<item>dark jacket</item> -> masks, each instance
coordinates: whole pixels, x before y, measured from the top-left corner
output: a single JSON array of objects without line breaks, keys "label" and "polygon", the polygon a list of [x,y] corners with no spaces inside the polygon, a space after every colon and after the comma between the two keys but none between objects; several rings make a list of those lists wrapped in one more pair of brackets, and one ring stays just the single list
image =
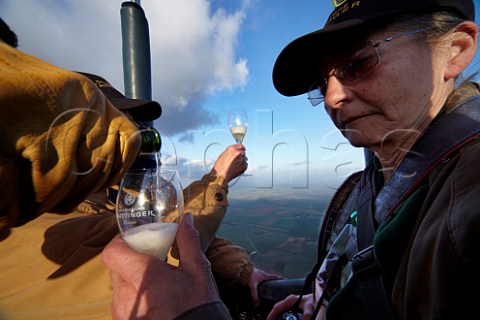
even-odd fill
[{"label": "dark jacket", "polygon": [[[375,257],[385,284],[386,293],[389,298],[394,316],[399,319],[466,319],[477,312],[476,302],[480,297],[480,279],[476,276],[480,266],[479,248],[480,243],[480,139],[477,137],[441,161],[434,168],[396,209],[393,214],[378,227],[373,241]],[[330,205],[324,221],[320,238],[320,258],[325,257],[329,248],[342,225],[353,223],[350,217],[356,208],[352,195],[358,189],[357,182],[361,176],[355,175],[344,185]],[[327,319],[364,319],[364,307],[358,277],[351,277],[343,286],[337,281],[338,288],[329,288],[329,302],[327,308]],[[468,84],[457,91],[445,108],[446,113],[458,106],[458,102],[479,94],[478,85]],[[381,189],[383,183],[380,177],[377,181]],[[478,107],[480,109],[480,99],[476,98]]]}]

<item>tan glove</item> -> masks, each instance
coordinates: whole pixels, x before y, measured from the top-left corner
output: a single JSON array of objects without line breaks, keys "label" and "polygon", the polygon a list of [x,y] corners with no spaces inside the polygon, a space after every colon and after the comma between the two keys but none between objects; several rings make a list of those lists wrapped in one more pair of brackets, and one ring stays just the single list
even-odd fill
[{"label": "tan glove", "polygon": [[14,49],[0,41],[0,240],[8,236],[9,227],[22,224],[47,211],[60,212],[73,208],[89,195],[118,182],[137,156],[141,146],[141,140],[135,125],[108,101],[98,88],[89,80],[83,76],[49,64],[39,59]]}]

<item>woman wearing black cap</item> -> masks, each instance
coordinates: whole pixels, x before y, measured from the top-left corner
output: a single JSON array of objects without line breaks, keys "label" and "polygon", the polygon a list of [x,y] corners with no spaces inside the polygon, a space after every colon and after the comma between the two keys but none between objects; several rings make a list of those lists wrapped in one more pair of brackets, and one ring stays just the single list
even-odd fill
[{"label": "woman wearing black cap", "polygon": [[[320,318],[335,319],[357,318],[368,319],[450,319],[474,312],[474,298],[468,289],[480,288],[474,272],[480,267],[473,244],[478,242],[480,177],[474,168],[480,157],[479,132],[480,89],[476,83],[456,81],[472,60],[476,52],[478,27],[474,22],[473,1],[435,1],[347,1],[336,8],[323,29],[293,41],[280,54],[273,73],[273,80],[280,93],[289,96],[307,93],[311,104],[316,105],[322,102],[333,122],[352,145],[370,150],[375,155],[364,171],[349,178],[324,214],[336,224],[322,226],[314,294],[303,298],[304,319],[314,312]],[[285,308],[293,308],[297,297],[290,297],[275,307],[269,320]]]},{"label": "woman wearing black cap", "polygon": [[[346,0],[333,2],[336,7],[323,28],[293,41],[279,55],[273,71],[273,81],[278,91],[288,97],[308,93],[308,98],[314,106],[323,103],[333,122],[352,145],[368,149],[374,155],[363,172],[352,175],[340,188],[329,205],[320,232],[318,263],[313,270],[314,292],[301,297],[291,296],[276,305],[267,319],[272,320],[287,310],[302,313],[304,319],[444,319],[469,318],[476,313],[480,289],[478,248],[480,244],[480,138],[480,86],[472,82],[461,82],[459,77],[471,62],[476,52],[478,27],[474,22],[473,0]],[[174,308],[159,307],[158,311],[177,316],[185,312],[179,319],[213,319],[205,314],[218,300],[212,291],[197,289],[193,304],[176,304]],[[104,259],[118,278],[128,281],[111,257],[111,253],[122,248],[120,243],[114,243]],[[194,266],[190,265],[181,270],[165,270],[156,276],[163,280],[168,275],[186,279]],[[196,258],[199,264],[204,260],[196,251],[183,246],[184,254]],[[209,287],[206,275],[196,283]],[[126,287],[116,282],[116,291],[121,294]],[[163,297],[161,293],[155,292],[148,298]],[[188,235],[189,226],[182,226]]]}]

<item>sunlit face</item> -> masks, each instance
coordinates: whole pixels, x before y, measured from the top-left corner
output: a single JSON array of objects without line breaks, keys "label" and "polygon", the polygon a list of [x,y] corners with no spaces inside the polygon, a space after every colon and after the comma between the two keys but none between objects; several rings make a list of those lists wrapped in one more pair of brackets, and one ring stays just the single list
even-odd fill
[{"label": "sunlit face", "polygon": [[[444,101],[445,83],[443,77],[444,62],[441,54],[432,54],[432,49],[423,40],[414,40],[410,36],[399,38],[394,41],[382,43],[377,49],[379,54],[379,62],[373,69],[359,79],[347,84],[342,84],[341,80],[331,74],[328,78],[328,85],[325,94],[325,108],[334,123],[342,132],[352,145],[378,151],[390,145],[402,145],[402,139],[416,139],[419,133],[424,130],[441,108]],[[384,32],[368,37],[373,43],[394,35],[388,32]],[[338,63],[332,59],[323,64],[332,66]],[[320,71],[327,75],[332,67]]]}]

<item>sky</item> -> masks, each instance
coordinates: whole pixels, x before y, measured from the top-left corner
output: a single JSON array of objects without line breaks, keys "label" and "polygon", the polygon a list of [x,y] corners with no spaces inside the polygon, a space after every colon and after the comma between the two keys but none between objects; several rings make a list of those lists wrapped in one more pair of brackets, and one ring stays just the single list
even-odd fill
[{"label": "sky", "polygon": [[[312,108],[305,96],[285,97],[274,90],[271,78],[274,63],[279,53],[289,42],[302,35],[322,27],[332,7],[330,0],[141,0],[141,5],[149,22],[152,72],[152,98],[162,104],[163,114],[154,124],[163,137],[162,160],[165,165],[176,166],[185,185],[210,170],[216,158],[234,140],[228,131],[227,120],[228,109],[241,107],[247,110],[249,128],[244,142],[249,160],[247,173],[231,183],[231,187],[262,191],[290,189],[303,194],[308,188],[332,193],[347,176],[363,167],[363,150],[351,147],[330,121],[322,105]],[[94,73],[102,76],[118,89],[124,91],[123,79],[120,11],[122,0],[0,0],[0,15],[19,36],[19,49],[65,69]]]}]

